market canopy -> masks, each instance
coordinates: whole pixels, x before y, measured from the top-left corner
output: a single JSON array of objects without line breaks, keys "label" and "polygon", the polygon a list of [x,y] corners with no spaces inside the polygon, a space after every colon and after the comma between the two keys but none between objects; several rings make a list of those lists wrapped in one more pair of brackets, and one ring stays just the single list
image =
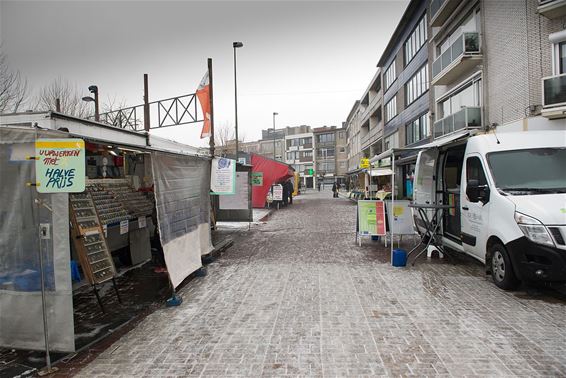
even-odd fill
[{"label": "market canopy", "polygon": [[252,173],[261,173],[261,185],[252,185],[252,206],[255,208],[263,208],[265,205],[267,195],[272,185],[282,182],[290,178],[294,177],[294,169],[287,164],[252,153],[251,155]]},{"label": "market canopy", "polygon": [[413,152],[425,149],[442,147],[443,146],[453,142],[467,137],[476,130],[461,130],[454,133],[444,137],[436,139],[429,143],[418,146],[413,147],[399,148],[393,148],[386,151],[370,159],[370,164],[375,162],[392,156],[402,152]]},{"label": "market canopy", "polygon": [[371,176],[374,177],[385,176],[389,176],[393,174],[393,172],[391,169],[387,168],[377,168],[369,171]]}]

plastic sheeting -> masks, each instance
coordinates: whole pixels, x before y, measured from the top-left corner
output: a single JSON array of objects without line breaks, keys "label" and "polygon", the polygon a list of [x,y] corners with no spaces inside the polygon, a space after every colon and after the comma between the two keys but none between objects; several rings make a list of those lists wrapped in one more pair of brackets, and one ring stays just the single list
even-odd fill
[{"label": "plastic sheeting", "polygon": [[252,172],[263,172],[263,186],[252,186],[252,206],[255,208],[261,208],[265,207],[267,194],[274,183],[278,183],[294,176],[293,171],[288,165],[255,154],[251,154]]},{"label": "plastic sheeting", "polygon": [[210,252],[212,248],[210,233],[210,161],[196,157],[155,152],[151,157],[153,173],[159,232],[164,252],[165,259],[172,284],[176,287],[193,272],[202,266],[201,256]]},{"label": "plastic sheeting", "polygon": [[[20,128],[0,127],[0,330],[0,346],[14,348],[44,350],[45,344],[42,311],[41,280],[39,257],[40,250],[43,254],[49,339],[50,350],[68,352],[74,351],[74,335],[72,293],[69,256],[69,215],[67,194],[39,194],[34,187],[25,184],[35,181],[34,161],[25,158],[34,155],[34,143],[36,138],[61,138],[67,135],[57,132],[37,131],[30,128]],[[39,223],[49,225],[50,231],[47,238],[39,240]],[[35,202],[38,198],[43,205],[38,206]]]}]

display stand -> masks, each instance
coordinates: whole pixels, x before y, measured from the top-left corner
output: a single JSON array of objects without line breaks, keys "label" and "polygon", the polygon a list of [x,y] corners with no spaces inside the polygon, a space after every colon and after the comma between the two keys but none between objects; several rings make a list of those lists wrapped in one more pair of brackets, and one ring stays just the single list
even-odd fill
[{"label": "display stand", "polygon": [[121,299],[115,281],[116,270],[111,256],[109,252],[104,234],[90,192],[70,194],[71,223],[72,223],[71,235],[84,273],[92,287],[98,302],[104,313],[104,308],[98,292],[97,285],[112,280],[113,285],[119,302],[121,303]]}]

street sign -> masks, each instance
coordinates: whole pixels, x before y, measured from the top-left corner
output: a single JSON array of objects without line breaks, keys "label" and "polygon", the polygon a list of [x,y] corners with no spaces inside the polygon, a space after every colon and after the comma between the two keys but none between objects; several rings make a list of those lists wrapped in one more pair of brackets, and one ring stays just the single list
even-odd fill
[{"label": "street sign", "polygon": [[368,158],[362,158],[360,161],[360,168],[364,168],[366,169],[370,167],[370,163]]},{"label": "street sign", "polygon": [[85,144],[83,139],[38,139],[35,143],[35,163],[37,191],[41,193],[54,193],[65,192],[70,193],[83,192],[85,189]]}]

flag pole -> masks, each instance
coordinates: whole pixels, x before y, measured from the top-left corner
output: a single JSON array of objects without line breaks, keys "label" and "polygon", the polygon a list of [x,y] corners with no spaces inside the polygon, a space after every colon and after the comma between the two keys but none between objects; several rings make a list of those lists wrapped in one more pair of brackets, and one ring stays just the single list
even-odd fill
[{"label": "flag pole", "polygon": [[210,151],[210,156],[214,156],[215,152],[214,129],[214,117],[213,94],[213,77],[212,58],[208,58],[208,64],[209,86],[210,110],[210,137],[209,141]]}]

